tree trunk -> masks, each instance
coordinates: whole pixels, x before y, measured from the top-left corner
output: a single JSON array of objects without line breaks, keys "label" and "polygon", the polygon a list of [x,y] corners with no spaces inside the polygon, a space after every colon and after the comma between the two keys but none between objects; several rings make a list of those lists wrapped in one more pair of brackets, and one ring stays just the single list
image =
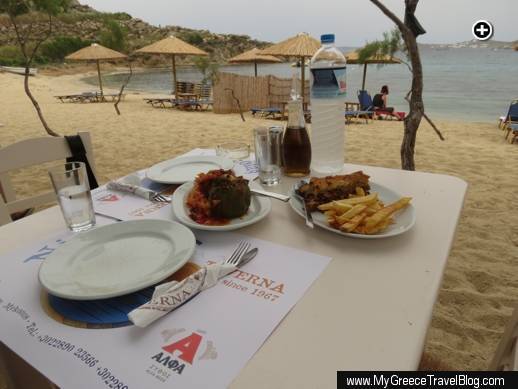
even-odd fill
[{"label": "tree trunk", "polygon": [[424,110],[424,105],[422,97],[423,87],[423,77],[421,61],[415,36],[408,30],[402,33],[406,44],[411,61],[413,78],[412,79],[412,91],[409,104],[409,113],[404,122],[404,134],[400,152],[402,169],[409,170],[415,170],[415,161],[414,157],[417,132],[423,116]]},{"label": "tree trunk", "polygon": [[[404,134],[400,152],[402,169],[409,170],[415,170],[415,161],[414,157],[417,132],[424,113],[424,105],[422,97],[423,89],[423,75],[421,62],[415,34],[409,26],[408,26],[383,4],[378,0],[370,0],[375,5],[388,17],[394,22],[401,32],[404,41],[407,48],[411,63],[412,73],[412,91],[409,104],[409,113],[404,121]],[[406,9],[406,13],[413,15],[418,4],[419,0],[405,0]]]},{"label": "tree trunk", "polygon": [[29,78],[30,66],[30,62],[28,62],[25,67],[24,84],[24,89],[27,96],[28,96],[36,110],[39,118],[43,126],[48,134],[52,136],[59,137],[60,135],[55,132],[51,129],[49,127],[45,119],[44,118],[39,104],[32,94],[29,87]]}]

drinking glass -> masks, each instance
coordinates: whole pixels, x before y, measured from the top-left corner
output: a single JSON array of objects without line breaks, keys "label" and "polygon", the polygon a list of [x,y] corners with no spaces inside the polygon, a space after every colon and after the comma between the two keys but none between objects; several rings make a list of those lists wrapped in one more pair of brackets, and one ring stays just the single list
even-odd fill
[{"label": "drinking glass", "polygon": [[85,165],[83,162],[69,162],[49,169],[49,174],[61,209],[67,226],[71,231],[78,232],[87,230],[95,225],[95,215]]},{"label": "drinking glass", "polygon": [[259,169],[259,179],[262,185],[270,186],[280,183],[281,171],[280,161],[276,160],[275,156],[277,154],[275,149],[278,145],[273,144],[269,129],[264,127],[260,127],[255,129],[254,130],[255,152],[256,163]]},{"label": "drinking glass", "polygon": [[224,157],[234,160],[242,160],[248,158],[250,154],[250,146],[246,143],[231,141],[225,142],[217,145],[216,150],[216,155]]}]

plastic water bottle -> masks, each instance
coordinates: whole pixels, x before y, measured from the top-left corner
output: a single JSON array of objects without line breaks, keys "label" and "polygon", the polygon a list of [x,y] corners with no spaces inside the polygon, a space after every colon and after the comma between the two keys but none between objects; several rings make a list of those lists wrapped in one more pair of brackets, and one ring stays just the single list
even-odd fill
[{"label": "plastic water bottle", "polygon": [[346,94],[346,60],[344,56],[335,46],[334,42],[335,38],[334,34],[321,35],[322,47],[317,51],[311,60],[310,68],[311,72],[311,100],[312,132],[311,136],[312,154],[312,160],[311,169],[318,174],[335,174],[342,171],[344,162],[344,135],[345,131],[344,116],[344,105]]}]

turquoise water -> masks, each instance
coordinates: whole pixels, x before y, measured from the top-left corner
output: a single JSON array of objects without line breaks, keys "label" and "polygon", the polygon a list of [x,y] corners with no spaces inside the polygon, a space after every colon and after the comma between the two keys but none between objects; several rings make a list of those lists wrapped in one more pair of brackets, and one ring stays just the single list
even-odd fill
[{"label": "turquoise water", "polygon": [[[424,99],[426,112],[433,118],[442,119],[453,119],[475,121],[495,121],[499,116],[504,115],[511,99],[518,97],[518,51],[506,50],[459,48],[446,50],[422,49],[421,53],[424,75]],[[404,98],[411,86],[411,75],[405,64],[384,66],[368,65],[366,88],[373,96],[384,83],[390,86],[389,105],[401,111],[408,111],[408,106]],[[168,68],[135,73],[129,86],[131,90],[165,93],[169,93],[171,89],[171,72]],[[347,65],[348,100],[357,101],[356,92],[361,86],[363,65]],[[290,64],[258,65],[259,75],[271,74],[280,77],[291,77],[293,71],[300,75],[300,69],[291,67]],[[182,81],[199,81],[202,77],[194,68],[178,68],[178,79]],[[221,67],[221,71],[253,76],[253,65],[233,65]],[[107,86],[117,88],[126,77],[125,74],[104,75],[104,80]],[[96,83],[96,77],[86,79],[92,83]]]}]

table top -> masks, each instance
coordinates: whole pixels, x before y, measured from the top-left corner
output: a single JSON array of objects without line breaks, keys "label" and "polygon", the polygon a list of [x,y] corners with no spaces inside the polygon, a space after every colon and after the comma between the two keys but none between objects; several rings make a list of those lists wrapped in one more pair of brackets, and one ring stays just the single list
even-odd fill
[{"label": "table top", "polygon": [[[347,238],[316,227],[312,230],[306,227],[304,221],[285,203],[273,200],[271,214],[261,222],[240,230],[243,234],[332,257],[330,264],[305,295],[281,323],[233,382],[231,387],[261,388],[284,387],[335,387],[337,370],[412,370],[417,368],[440,285],[462,208],[467,187],[467,183],[457,177],[420,172],[412,172],[375,167],[346,164],[347,172],[362,170],[375,182],[386,186],[403,195],[413,197],[417,220],[413,229],[402,235],[381,240],[368,240]],[[9,243],[0,245],[0,255],[63,230],[64,223],[58,207],[53,207],[0,228],[0,241]],[[275,191],[286,193],[296,180],[284,177]]]}]

